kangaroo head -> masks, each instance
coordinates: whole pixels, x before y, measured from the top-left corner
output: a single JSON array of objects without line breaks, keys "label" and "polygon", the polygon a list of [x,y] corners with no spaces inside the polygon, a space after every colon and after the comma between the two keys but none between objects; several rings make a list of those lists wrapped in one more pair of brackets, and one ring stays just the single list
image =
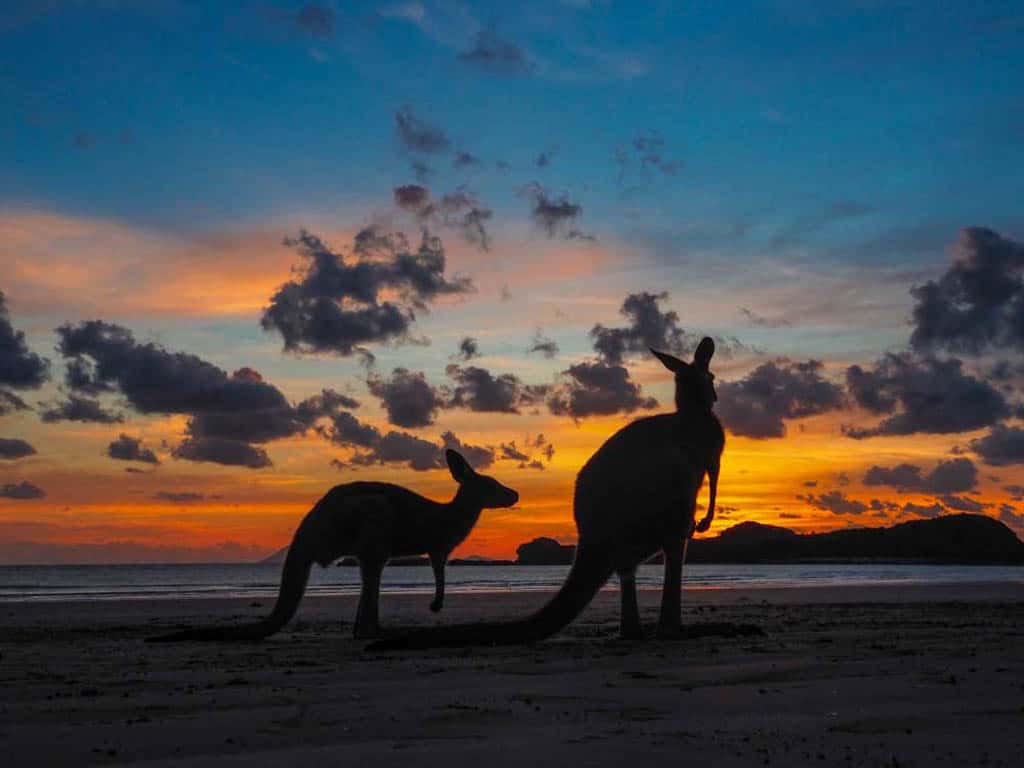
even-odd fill
[{"label": "kangaroo head", "polygon": [[482,475],[473,470],[463,456],[456,451],[448,448],[445,453],[447,464],[453,477],[460,487],[459,494],[481,508],[502,508],[512,506],[518,502],[519,496],[517,492],[503,485],[493,478],[488,476]]},{"label": "kangaroo head", "polygon": [[709,371],[709,364],[715,348],[713,340],[709,337],[704,337],[696,349],[692,363],[687,363],[669,354],[657,351],[652,348],[651,352],[659,359],[666,368],[675,374],[675,398],[677,410],[682,410],[696,406],[710,408],[717,398],[714,386],[714,374]]}]

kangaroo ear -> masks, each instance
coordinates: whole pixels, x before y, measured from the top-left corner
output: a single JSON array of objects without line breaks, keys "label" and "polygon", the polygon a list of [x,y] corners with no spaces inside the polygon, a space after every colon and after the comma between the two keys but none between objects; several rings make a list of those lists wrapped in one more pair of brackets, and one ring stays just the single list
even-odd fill
[{"label": "kangaroo ear", "polygon": [[681,360],[669,354],[658,351],[650,347],[650,350],[662,363],[667,369],[675,373],[681,373],[688,368],[688,364]]},{"label": "kangaroo ear", "polygon": [[709,337],[704,337],[699,344],[694,354],[694,365],[702,368],[707,369],[715,350],[715,345],[713,340]]},{"label": "kangaroo ear", "polygon": [[453,449],[447,449],[445,452],[446,461],[453,478],[460,484],[466,480],[473,472],[473,470],[463,457],[463,456]]}]

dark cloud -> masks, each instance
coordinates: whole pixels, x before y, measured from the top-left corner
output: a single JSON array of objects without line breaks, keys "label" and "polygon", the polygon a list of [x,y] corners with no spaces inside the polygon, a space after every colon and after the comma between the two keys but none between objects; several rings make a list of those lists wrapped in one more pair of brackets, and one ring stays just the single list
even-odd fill
[{"label": "dark cloud", "polygon": [[429,190],[425,187],[420,185],[411,184],[409,185],[402,185],[394,187],[393,194],[395,205],[400,208],[413,212],[419,216],[425,211],[430,204],[431,200],[431,195]]},{"label": "dark cloud", "polygon": [[786,327],[790,327],[791,323],[785,319],[777,318],[769,318],[756,313],[750,309],[745,307],[740,307],[740,312],[744,317],[749,325],[761,328],[774,329]]},{"label": "dark cloud", "polygon": [[1017,513],[1014,507],[1008,504],[1002,504],[1000,507],[999,520],[1013,528],[1024,531],[1024,514]]},{"label": "dark cloud", "polygon": [[918,433],[944,434],[969,431],[992,425],[1010,414],[1010,408],[1002,394],[988,383],[962,371],[962,361],[955,358],[941,360],[931,357],[921,358],[905,353],[887,355],[877,362],[873,370],[854,365],[847,369],[848,390],[860,406],[875,414],[892,414],[872,428],[844,427],[845,434],[856,439],[882,435],[904,435]]},{"label": "dark cloud", "polygon": [[942,504],[936,502],[930,505],[922,505],[911,502],[906,502],[901,509],[904,514],[911,514],[928,518],[934,518],[939,516],[946,511]]},{"label": "dark cloud", "polygon": [[0,388],[0,417],[17,410],[25,410],[29,409],[28,404],[23,400],[12,392]]},{"label": "dark cloud", "polygon": [[415,115],[411,108],[407,106],[398,111],[395,116],[397,134],[403,146],[412,151],[430,154],[445,152],[450,148],[450,141],[445,133],[440,129],[431,125]]},{"label": "dark cloud", "polygon": [[468,361],[480,356],[478,344],[477,340],[471,337],[464,337],[459,343],[456,357],[464,361]]},{"label": "dark cloud", "polygon": [[824,493],[818,494],[807,494],[797,495],[797,499],[804,501],[812,507],[839,515],[859,515],[868,510],[868,505],[860,501],[848,498],[842,491],[835,490]]},{"label": "dark cloud", "polygon": [[506,75],[519,75],[529,73],[534,66],[519,46],[498,36],[493,30],[483,29],[478,32],[472,48],[458,55],[458,60],[492,73]]},{"label": "dark cloud", "polygon": [[395,425],[410,428],[424,427],[433,423],[437,411],[446,405],[443,394],[427,382],[425,375],[421,372],[413,372],[403,368],[395,368],[389,378],[385,379],[378,375],[370,375],[367,380],[369,392],[379,399],[387,412],[389,422]]},{"label": "dark cloud", "polygon": [[543,335],[540,329],[537,329],[531,341],[531,345],[527,350],[527,354],[538,353],[547,359],[552,359],[559,353],[559,345],[552,339],[548,338]]},{"label": "dark cloud", "polygon": [[410,167],[416,179],[422,183],[428,183],[434,174],[434,169],[426,163],[420,160],[414,160],[410,162]]},{"label": "dark cloud", "polygon": [[78,131],[74,136],[72,141],[75,148],[81,150],[85,151],[93,149],[97,143],[97,139],[95,135],[87,131]]},{"label": "dark cloud", "polygon": [[530,461],[530,456],[517,448],[514,440],[509,443],[501,443],[499,446],[500,458],[504,460],[510,460],[524,463]]},{"label": "dark cloud", "polygon": [[193,503],[201,501],[206,498],[203,494],[195,492],[185,492],[159,491],[153,494],[152,498],[173,503]]},{"label": "dark cloud", "polygon": [[452,364],[446,367],[446,374],[456,382],[449,405],[455,408],[466,408],[473,411],[488,412],[519,413],[519,408],[540,403],[548,393],[549,387],[542,385],[526,385],[514,374],[502,374],[495,376],[485,369],[475,366],[461,366]]},{"label": "dark cloud", "polygon": [[566,194],[557,199],[552,196],[538,182],[532,182],[523,188],[519,194],[532,201],[531,217],[549,238],[561,237],[569,239],[583,239],[591,237],[573,226],[584,210],[580,204],[571,202]]},{"label": "dark cloud", "polygon": [[11,483],[0,485],[0,498],[4,498],[14,500],[29,500],[42,498],[46,495],[43,489],[27,481],[23,481],[18,483]]},{"label": "dark cloud", "polygon": [[466,241],[485,250],[489,249],[490,239],[486,225],[493,215],[492,211],[484,205],[475,197],[463,188],[459,188],[454,192],[443,195],[439,201],[434,202],[428,189],[419,185],[404,185],[393,188],[393,195],[396,206],[414,215],[422,226],[437,225],[459,231]]},{"label": "dark cloud", "polygon": [[124,422],[123,414],[107,411],[98,400],[80,396],[73,394],[69,394],[66,400],[47,406],[40,414],[41,420],[47,423],[53,423],[63,421],[88,422],[109,424]]},{"label": "dark cloud", "polygon": [[333,36],[335,27],[335,13],[331,8],[315,4],[306,4],[295,13],[294,22],[298,28],[317,39],[328,39]]},{"label": "dark cloud", "polygon": [[538,168],[546,168],[551,164],[559,148],[557,145],[541,152],[537,155],[534,162]]},{"label": "dark cloud", "polygon": [[173,456],[178,459],[196,462],[206,462],[257,469],[271,466],[272,462],[264,449],[241,441],[218,438],[202,438],[188,437],[173,449]]},{"label": "dark cloud", "polygon": [[978,471],[973,462],[966,458],[943,460],[926,476],[920,466],[904,463],[891,467],[873,466],[868,469],[862,481],[868,486],[888,486],[902,491],[911,490],[940,494],[949,494],[960,493],[975,489],[978,483]]},{"label": "dark cloud", "polygon": [[982,513],[989,505],[966,497],[949,494],[945,494],[940,497],[939,501],[945,507],[953,510],[971,513]]},{"label": "dark cloud", "polygon": [[490,467],[495,459],[495,453],[493,449],[485,446],[476,446],[464,443],[451,431],[445,431],[441,437],[442,442],[441,450],[453,449],[459,452],[469,463],[474,469],[481,470]]},{"label": "dark cloud", "polygon": [[[28,349],[23,331],[15,330],[11,323],[4,293],[0,290],[0,385],[15,388],[38,388],[49,378],[48,361]],[[18,399],[8,392],[8,401],[14,409],[13,401]]]},{"label": "dark cloud", "polygon": [[842,388],[822,377],[823,364],[815,360],[797,362],[781,359],[760,365],[741,380],[721,383],[717,389],[719,397],[717,411],[725,426],[734,434],[757,438],[783,437],[786,433],[785,420],[826,413],[843,407],[845,401]]},{"label": "dark cloud", "polygon": [[425,471],[444,467],[440,447],[434,443],[403,432],[388,431],[371,451],[355,454],[350,460],[354,465],[365,466],[376,464],[396,463],[405,464],[410,468],[417,471]]},{"label": "dark cloud", "polygon": [[1004,486],[1004,490],[1011,495],[1012,498],[1016,501],[1024,500],[1024,486],[1013,484]]},{"label": "dark cloud", "polygon": [[[263,328],[280,332],[286,351],[310,353],[326,352],[348,356],[360,351],[365,344],[406,341],[417,310],[424,310],[429,303],[441,295],[464,293],[473,289],[468,278],[445,278],[446,257],[441,240],[424,233],[420,246],[413,252],[401,236],[384,236],[374,232],[356,240],[351,258],[334,252],[316,236],[304,231],[296,239],[285,242],[295,246],[306,263],[299,279],[287,282],[277,290],[262,317]],[[380,298],[383,291],[395,293],[395,300]]]},{"label": "dark cloud", "polygon": [[1003,466],[1019,464],[1024,464],[1024,429],[999,424],[995,424],[986,436],[970,441],[970,447],[982,460],[986,464],[994,466]]},{"label": "dark cloud", "polygon": [[30,444],[24,440],[11,438],[0,438],[0,460],[15,460],[29,456],[37,453],[36,449]]},{"label": "dark cloud", "polygon": [[612,365],[599,360],[582,362],[571,366],[563,373],[563,384],[553,389],[547,402],[549,409],[554,415],[567,415],[577,419],[600,415],[611,415],[617,413],[631,413],[639,409],[649,409],[657,407],[658,403],[654,398],[644,397],[640,386],[631,380],[627,369],[620,365]]},{"label": "dark cloud", "polygon": [[117,439],[108,445],[107,454],[112,459],[127,461],[134,461],[152,464],[160,464],[159,460],[154,452],[143,445],[140,439],[122,433]]},{"label": "dark cloud", "polygon": [[616,147],[613,160],[618,168],[617,180],[619,184],[625,182],[627,174],[635,167],[642,172],[659,172],[666,175],[673,176],[677,174],[681,167],[681,162],[669,159],[665,156],[666,144],[663,137],[657,131],[649,131],[635,137],[628,143]]},{"label": "dark cloud", "polygon": [[942,350],[966,354],[979,354],[990,348],[1024,349],[1024,246],[991,230],[982,228],[967,228],[960,231],[955,248],[956,258],[949,268],[937,281],[931,281],[910,290],[916,302],[913,312],[913,329],[910,346],[919,351]]}]

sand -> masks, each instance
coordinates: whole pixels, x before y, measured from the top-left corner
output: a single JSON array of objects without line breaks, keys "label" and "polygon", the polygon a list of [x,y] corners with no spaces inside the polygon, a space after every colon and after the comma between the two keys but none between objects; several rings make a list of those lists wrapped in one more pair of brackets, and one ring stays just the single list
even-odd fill
[{"label": "sand", "polygon": [[[1024,764],[1024,584],[686,592],[685,622],[755,623],[765,636],[629,643],[617,640],[617,594],[605,592],[567,631],[537,646],[372,655],[350,637],[354,601],[346,598],[308,599],[294,624],[267,642],[247,645],[147,645],[144,636],[185,623],[242,620],[268,610],[270,601],[213,600],[0,604],[0,761],[5,765],[67,766],[121,764],[230,766],[348,765],[553,766],[628,765],[631,759],[678,765],[1017,766]],[[428,596],[384,596],[382,620],[392,627],[520,615],[545,599],[541,593],[453,594],[439,619],[427,611]],[[658,593],[643,592],[644,619],[654,624]]]}]

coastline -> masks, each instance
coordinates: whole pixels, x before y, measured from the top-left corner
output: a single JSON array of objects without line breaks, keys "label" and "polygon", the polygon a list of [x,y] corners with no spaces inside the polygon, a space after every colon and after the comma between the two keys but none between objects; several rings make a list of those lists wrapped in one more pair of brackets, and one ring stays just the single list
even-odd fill
[{"label": "coastline", "polygon": [[[1024,734],[1019,727],[1024,666],[1024,585],[986,584],[690,590],[684,594],[684,622],[756,623],[766,635],[625,643],[617,639],[617,593],[604,591],[567,630],[536,646],[372,655],[349,636],[356,600],[348,596],[308,598],[290,627],[263,643],[239,645],[148,645],[143,637],[184,624],[245,621],[267,612],[272,601],[243,599],[138,600],[105,602],[9,603],[0,606],[0,667],[5,694],[0,711],[0,731],[13,765],[79,765],[153,761],[153,765],[306,765],[318,760],[396,765],[474,764],[615,765],[629,758],[731,765],[981,765],[1011,765],[1024,748]],[[451,595],[440,618],[430,613],[423,595],[383,595],[382,624],[391,629],[452,622],[515,618],[540,605],[548,595],[533,592]],[[647,629],[656,621],[658,593],[646,590],[639,595]]]}]

